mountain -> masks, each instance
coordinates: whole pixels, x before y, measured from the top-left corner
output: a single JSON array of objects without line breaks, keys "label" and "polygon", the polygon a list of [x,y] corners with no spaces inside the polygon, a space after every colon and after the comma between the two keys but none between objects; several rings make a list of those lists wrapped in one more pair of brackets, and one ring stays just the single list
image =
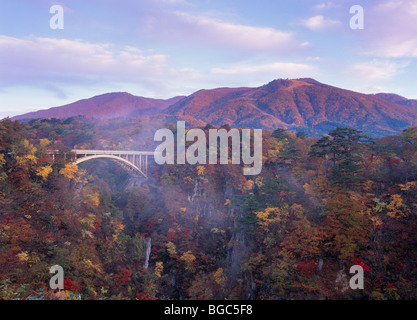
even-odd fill
[{"label": "mountain", "polygon": [[388,101],[377,96],[359,93],[323,84],[313,79],[305,78],[290,80],[279,79],[257,88],[224,88],[208,90],[201,90],[170,106],[162,112],[178,116],[190,116],[215,125],[228,124],[233,127],[242,127],[271,129],[282,128],[297,130],[303,130],[308,133],[318,135],[326,133],[338,126],[343,126],[357,128],[372,136],[379,136],[397,133],[409,126],[417,125],[417,110],[409,106]]},{"label": "mountain", "polygon": [[387,93],[377,93],[379,94],[375,94],[375,96],[388,101],[403,105],[415,108],[416,110],[417,108],[417,100],[409,99],[406,98],[398,95],[397,94]]},{"label": "mountain", "polygon": [[300,79],[278,79],[260,87],[222,88],[198,91],[186,97],[177,97],[166,100],[152,99],[134,96],[128,93],[110,93],[75,102],[68,105],[30,113],[15,117],[14,120],[41,118],[63,118],[80,115],[101,119],[126,118],[137,116],[145,116],[150,120],[161,119],[165,122],[180,119],[186,121],[189,126],[209,124],[216,125],[228,124],[233,127],[272,129],[282,128],[295,131],[299,130],[318,137],[340,126],[360,129],[367,135],[377,137],[400,133],[405,128],[417,125],[417,111],[416,100],[410,100],[394,94],[364,94],[327,85],[310,78]]},{"label": "mountain", "polygon": [[98,119],[129,118],[137,116],[153,114],[157,113],[185,97],[180,96],[165,100],[159,99],[154,99],[135,96],[125,92],[120,93],[109,93],[82,100],[66,105],[29,113],[13,117],[12,120],[22,120],[42,118],[66,118],[74,116],[84,116]]}]

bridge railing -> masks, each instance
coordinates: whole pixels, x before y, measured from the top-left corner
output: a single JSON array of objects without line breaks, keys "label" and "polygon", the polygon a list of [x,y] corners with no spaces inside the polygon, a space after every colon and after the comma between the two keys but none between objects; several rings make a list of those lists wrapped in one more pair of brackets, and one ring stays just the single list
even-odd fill
[{"label": "bridge railing", "polygon": [[109,150],[99,150],[77,149],[73,149],[72,151],[75,156],[75,162],[80,163],[92,159],[96,159],[101,157],[108,158],[119,159],[122,163],[130,165],[131,169],[144,176],[147,177],[148,165],[148,157],[155,157],[156,153],[149,151],[131,151]]},{"label": "bridge railing", "polygon": [[72,152],[74,152],[78,155],[87,155],[85,154],[92,155],[98,155],[102,154],[109,155],[117,155],[115,154],[124,155],[143,155],[154,156],[156,152],[150,151],[129,151],[109,150],[97,150],[77,149],[73,149]]}]

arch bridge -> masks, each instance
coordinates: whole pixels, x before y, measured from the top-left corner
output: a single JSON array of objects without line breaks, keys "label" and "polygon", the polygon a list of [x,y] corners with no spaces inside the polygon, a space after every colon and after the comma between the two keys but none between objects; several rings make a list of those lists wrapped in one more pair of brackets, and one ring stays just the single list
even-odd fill
[{"label": "arch bridge", "polygon": [[75,149],[71,151],[75,154],[75,164],[79,164],[93,159],[106,158],[112,160],[117,161],[119,165],[126,169],[135,176],[142,176],[147,178],[148,174],[148,169],[149,157],[154,157],[154,152],[148,151],[128,151],[106,150],[85,150]]}]

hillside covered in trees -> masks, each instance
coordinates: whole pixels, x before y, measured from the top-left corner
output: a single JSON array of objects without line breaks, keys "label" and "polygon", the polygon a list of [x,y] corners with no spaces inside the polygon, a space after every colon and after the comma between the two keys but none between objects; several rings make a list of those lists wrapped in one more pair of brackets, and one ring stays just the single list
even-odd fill
[{"label": "hillside covered in trees", "polygon": [[[417,299],[417,127],[406,129],[398,136],[390,136],[376,140],[368,138],[357,129],[337,128],[321,138],[309,138],[302,132],[293,133],[279,129],[274,131],[263,130],[263,170],[259,176],[243,176],[241,165],[152,165],[148,179],[133,187],[129,175],[114,163],[104,160],[91,161],[75,166],[68,155],[72,148],[123,150],[153,150],[154,127],[145,122],[116,120],[96,121],[79,118],[35,120],[25,123],[3,119],[0,123],[0,299],[330,299]],[[59,293],[49,289],[49,268],[53,265],[61,265],[65,272],[65,289]],[[365,287],[362,291],[349,289],[349,268],[356,264],[362,265],[365,272]],[[160,124],[174,129],[174,124]]]}]

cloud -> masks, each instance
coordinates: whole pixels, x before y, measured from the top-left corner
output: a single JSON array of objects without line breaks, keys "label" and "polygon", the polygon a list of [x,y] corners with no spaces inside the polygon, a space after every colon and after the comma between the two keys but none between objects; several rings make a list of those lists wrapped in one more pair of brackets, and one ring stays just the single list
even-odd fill
[{"label": "cloud", "polygon": [[214,75],[217,81],[222,81],[230,85],[233,81],[233,85],[248,85],[247,82],[249,78],[251,82],[250,85],[256,86],[261,85],[270,81],[273,79],[282,78],[290,78],[313,77],[317,76],[317,70],[312,66],[307,64],[283,62],[270,62],[272,63],[257,64],[243,63],[228,67],[217,67],[211,69],[211,74]]},{"label": "cloud", "polygon": [[[381,93],[387,93],[392,91],[392,90],[388,88],[383,86],[373,85],[366,85],[364,86],[357,86],[353,87],[353,90],[358,92],[370,94]],[[397,92],[396,90],[395,92]]]},{"label": "cloud", "polygon": [[303,21],[302,23],[303,25],[311,30],[316,31],[320,31],[340,26],[342,22],[335,20],[325,19],[323,15],[317,15]]},{"label": "cloud", "polygon": [[368,54],[380,57],[389,58],[416,58],[417,56],[417,0],[398,0],[396,1],[385,1],[369,8],[368,12],[365,11],[365,29],[366,35],[363,40]]},{"label": "cloud", "polygon": [[408,57],[417,58],[417,39],[401,39],[403,40],[398,39],[395,41],[389,40],[381,40],[378,44],[375,50],[368,51],[369,53],[377,56],[391,58],[399,58]]},{"label": "cloud", "polygon": [[349,74],[357,79],[361,79],[361,81],[373,82],[382,81],[386,81],[390,80],[402,72],[404,68],[408,66],[408,62],[395,62],[387,60],[373,60],[371,61],[358,63],[353,65],[349,68]]},{"label": "cloud", "polygon": [[55,91],[59,91],[59,85],[86,85],[120,83],[133,83],[155,89],[168,79],[172,81],[183,79],[195,79],[198,75],[197,71],[187,68],[180,69],[169,66],[169,56],[155,52],[140,50],[133,47],[125,46],[120,48],[108,43],[91,43],[80,40],[59,39],[34,37],[23,39],[5,36],[0,36],[0,71],[1,75],[0,86],[4,87],[20,85],[27,85],[45,88],[51,87]]},{"label": "cloud", "polygon": [[178,4],[183,5],[183,4],[187,4],[189,3],[185,0],[157,0],[157,2],[159,2],[163,4],[176,4],[174,5]]},{"label": "cloud", "polygon": [[264,51],[278,53],[287,53],[292,50],[303,49],[302,44],[295,37],[293,33],[278,30],[270,27],[264,27],[254,26],[230,22],[202,15],[188,13],[180,11],[176,11],[167,15],[163,21],[149,17],[147,22],[147,31],[154,36],[160,36],[167,38],[165,40],[180,42],[181,45],[188,44],[194,48],[198,47],[227,49],[239,51],[240,53],[249,52],[253,53],[256,52],[264,53]]},{"label": "cloud", "polygon": [[291,77],[296,76],[300,74],[300,72],[307,72],[312,71],[312,67],[306,64],[288,63],[277,62],[273,63],[256,65],[242,65],[226,68],[214,68],[210,71],[216,74],[220,74],[237,75],[235,74],[244,75],[269,72],[267,73],[276,73],[278,72],[283,74],[283,76],[287,76]]},{"label": "cloud", "polygon": [[314,6],[314,9],[319,10],[324,10],[332,8],[336,6],[333,2],[329,1],[328,2],[317,4],[318,5]]}]

